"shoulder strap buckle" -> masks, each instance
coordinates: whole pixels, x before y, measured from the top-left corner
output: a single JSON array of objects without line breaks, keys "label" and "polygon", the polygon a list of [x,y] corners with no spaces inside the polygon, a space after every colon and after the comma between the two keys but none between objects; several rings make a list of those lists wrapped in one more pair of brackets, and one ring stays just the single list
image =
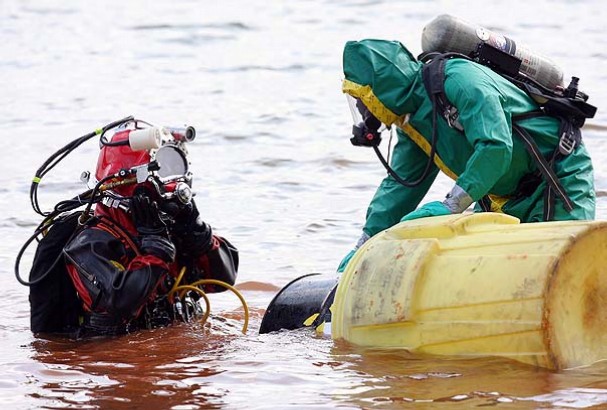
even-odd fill
[{"label": "shoulder strap buckle", "polygon": [[579,128],[574,126],[570,121],[563,121],[561,128],[561,134],[559,139],[558,150],[562,155],[566,156],[572,153],[575,148],[581,140],[581,132]]}]

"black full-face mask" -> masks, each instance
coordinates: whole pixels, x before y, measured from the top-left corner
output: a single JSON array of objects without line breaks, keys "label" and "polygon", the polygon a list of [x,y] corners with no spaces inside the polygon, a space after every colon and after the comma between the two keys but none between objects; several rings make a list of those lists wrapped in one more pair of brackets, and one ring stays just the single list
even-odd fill
[{"label": "black full-face mask", "polygon": [[348,102],[353,119],[352,138],[350,138],[351,143],[356,146],[378,146],[381,141],[381,133],[383,125],[369,110],[360,99],[347,95]]}]

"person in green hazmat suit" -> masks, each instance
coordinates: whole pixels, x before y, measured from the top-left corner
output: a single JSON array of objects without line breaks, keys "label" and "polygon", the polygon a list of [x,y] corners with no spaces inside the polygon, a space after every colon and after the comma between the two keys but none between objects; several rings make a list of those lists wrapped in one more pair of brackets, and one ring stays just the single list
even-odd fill
[{"label": "person in green hazmat suit", "polygon": [[[379,40],[349,41],[345,46],[343,57],[344,75],[343,92],[354,98],[373,117],[389,127],[396,127],[397,141],[392,154],[391,167],[398,176],[406,181],[418,180],[428,165],[427,176],[415,187],[405,187],[389,175],[380,184],[368,208],[362,234],[355,247],[341,262],[338,272],[343,270],[354,253],[370,237],[402,221],[426,217],[461,213],[476,201],[475,211],[484,210],[509,214],[525,222],[544,221],[546,180],[538,177],[538,166],[519,137],[513,131],[513,116],[539,110],[538,106],[528,94],[489,68],[465,59],[450,59],[445,63],[444,94],[459,114],[460,131],[452,126],[440,115],[436,121],[435,155],[432,164],[428,163],[433,131],[433,105],[422,79],[422,65],[400,42]],[[592,162],[584,144],[579,142],[572,153],[555,161],[552,168],[570,200],[573,209],[567,211],[559,198],[553,201],[552,220],[589,220],[595,217],[595,194]],[[542,155],[549,159],[559,143],[559,119],[546,116],[539,116],[518,122],[534,140]],[[418,207],[434,182],[439,170],[456,182],[443,201],[430,202]]]}]

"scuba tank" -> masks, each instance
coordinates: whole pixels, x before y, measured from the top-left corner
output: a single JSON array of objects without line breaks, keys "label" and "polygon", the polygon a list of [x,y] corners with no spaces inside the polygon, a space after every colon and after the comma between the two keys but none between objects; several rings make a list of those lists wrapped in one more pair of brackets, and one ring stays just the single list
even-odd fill
[{"label": "scuba tank", "polygon": [[563,72],[557,65],[547,58],[519,45],[509,38],[481,27],[475,26],[458,18],[445,14],[437,17],[424,27],[422,35],[422,52],[427,53],[439,52],[437,53],[454,52],[469,56],[473,55],[482,44],[486,43],[517,58],[522,61],[519,69],[520,73],[534,80],[551,91],[563,89]]}]

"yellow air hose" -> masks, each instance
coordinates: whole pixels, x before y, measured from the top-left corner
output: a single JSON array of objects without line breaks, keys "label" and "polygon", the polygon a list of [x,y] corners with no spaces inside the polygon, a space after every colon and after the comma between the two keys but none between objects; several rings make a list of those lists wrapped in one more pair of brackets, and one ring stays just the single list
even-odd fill
[{"label": "yellow air hose", "polygon": [[169,293],[169,297],[172,294],[179,285],[185,273],[186,269],[185,265],[184,267],[181,268],[180,272],[176,281]]},{"label": "yellow air hose", "polygon": [[210,302],[205,292],[197,286],[208,285],[212,284],[226,288],[235,294],[241,301],[244,311],[244,322],[242,332],[245,335],[248,328],[249,318],[249,308],[242,294],[234,287],[225,282],[214,279],[204,279],[196,281],[194,283],[187,285],[179,285],[185,273],[186,268],[183,266],[174,285],[168,294],[169,301],[173,302],[173,297],[176,292],[181,292],[180,297],[181,297],[189,290],[197,292],[205,301],[206,308],[205,313],[202,319],[202,323],[204,324],[210,315]]}]

